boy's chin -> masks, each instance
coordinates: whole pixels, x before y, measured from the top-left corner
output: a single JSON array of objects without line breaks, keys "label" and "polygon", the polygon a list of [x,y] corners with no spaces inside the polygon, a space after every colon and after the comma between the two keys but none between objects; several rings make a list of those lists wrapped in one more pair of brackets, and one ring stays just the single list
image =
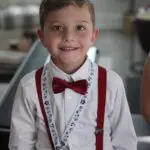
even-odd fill
[{"label": "boy's chin", "polygon": [[79,66],[83,64],[87,57],[87,56],[84,57],[79,59],[74,57],[61,57],[63,58],[56,59],[52,57],[51,56],[53,63],[57,65],[57,64],[60,65],[70,66],[74,65],[72,66],[78,65],[79,65]]}]

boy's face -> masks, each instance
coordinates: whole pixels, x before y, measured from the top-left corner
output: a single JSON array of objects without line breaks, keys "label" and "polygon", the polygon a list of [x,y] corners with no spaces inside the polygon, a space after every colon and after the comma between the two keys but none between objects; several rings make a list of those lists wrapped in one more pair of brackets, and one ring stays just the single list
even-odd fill
[{"label": "boy's face", "polygon": [[44,29],[39,29],[38,34],[43,44],[48,50],[51,55],[52,59],[57,66],[61,68],[63,68],[63,66],[67,66],[77,64],[77,66],[80,66],[84,61],[88,50],[95,42],[98,34],[98,30],[94,28],[92,22],[88,7],[84,6],[81,8],[73,5],[69,5],[69,6],[63,8],[59,10],[51,12],[48,14],[44,25]]}]

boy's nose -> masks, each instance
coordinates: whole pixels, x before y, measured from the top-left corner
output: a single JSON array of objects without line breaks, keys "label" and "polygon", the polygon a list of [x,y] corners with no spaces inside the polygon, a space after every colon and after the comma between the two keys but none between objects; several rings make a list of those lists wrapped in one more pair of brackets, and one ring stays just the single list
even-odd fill
[{"label": "boy's nose", "polygon": [[74,39],[74,32],[72,31],[66,30],[68,31],[64,31],[63,37],[63,41],[73,41]]}]

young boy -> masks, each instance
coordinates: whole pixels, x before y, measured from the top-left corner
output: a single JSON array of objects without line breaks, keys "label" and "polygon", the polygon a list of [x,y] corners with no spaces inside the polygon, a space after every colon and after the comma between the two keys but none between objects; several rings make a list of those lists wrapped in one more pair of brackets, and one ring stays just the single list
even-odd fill
[{"label": "young boy", "polygon": [[98,35],[98,31],[95,27],[95,19],[94,8],[90,0],[43,0],[40,6],[40,21],[41,29],[37,32],[42,43],[48,50],[51,55],[51,59],[49,63],[43,67],[26,75],[20,82],[16,95],[12,113],[11,131],[9,145],[10,150],[94,150],[136,150],[136,137],[131,116],[125,94],[123,83],[120,77],[115,73],[98,66],[87,58],[87,51],[95,42]]}]

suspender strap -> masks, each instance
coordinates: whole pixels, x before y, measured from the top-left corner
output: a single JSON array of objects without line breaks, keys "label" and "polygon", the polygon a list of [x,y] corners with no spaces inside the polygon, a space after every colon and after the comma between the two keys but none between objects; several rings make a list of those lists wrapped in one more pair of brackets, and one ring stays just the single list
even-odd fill
[{"label": "suspender strap", "polygon": [[96,137],[96,150],[103,150],[103,135],[104,117],[105,109],[106,93],[106,70],[104,68],[100,67],[98,69],[98,101],[97,116],[97,122]]},{"label": "suspender strap", "polygon": [[[100,67],[98,69],[98,100],[97,117],[97,121],[96,138],[96,150],[103,150],[103,133],[104,117],[105,109],[106,93],[106,70],[104,68]],[[36,85],[37,92],[42,113],[44,118],[46,127],[50,142],[52,146],[52,149],[54,149],[54,147],[51,136],[48,125],[48,122],[44,108],[42,97],[41,88],[41,79],[43,68],[43,67],[37,70],[35,75]]]},{"label": "suspender strap", "polygon": [[48,121],[46,115],[43,103],[41,89],[41,79],[43,68],[43,67],[37,70],[35,75],[36,85],[37,92],[38,96],[41,109],[45,123],[47,131],[49,138],[52,148],[53,150],[54,148],[54,147],[51,136],[48,125]]}]

